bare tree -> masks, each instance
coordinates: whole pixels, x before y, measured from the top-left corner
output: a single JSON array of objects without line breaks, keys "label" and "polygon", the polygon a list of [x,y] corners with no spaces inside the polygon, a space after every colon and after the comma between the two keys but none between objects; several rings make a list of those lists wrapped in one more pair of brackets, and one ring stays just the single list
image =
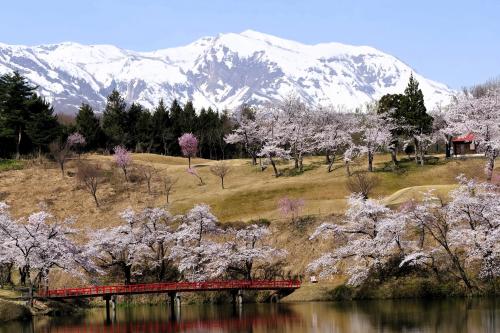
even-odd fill
[{"label": "bare tree", "polygon": [[87,191],[93,196],[96,206],[99,207],[99,203],[96,195],[99,183],[102,178],[103,174],[102,170],[99,164],[88,164],[80,163],[77,168],[77,178],[80,183],[84,185]]},{"label": "bare tree", "polygon": [[69,157],[71,153],[69,145],[65,142],[64,143],[55,141],[49,145],[49,150],[51,155],[58,164],[60,168],[63,178],[64,176],[64,165],[66,161]]},{"label": "bare tree", "polygon": [[153,166],[145,165],[147,166],[142,166],[139,168],[142,175],[147,184],[148,194],[151,194],[151,184],[152,180],[157,173],[157,171]]},{"label": "bare tree", "polygon": [[355,174],[347,180],[346,185],[347,189],[352,192],[361,194],[366,201],[374,188],[378,185],[379,181],[377,177],[366,172],[360,172]]},{"label": "bare tree", "polygon": [[224,178],[230,173],[231,169],[231,167],[227,164],[225,162],[221,161],[222,162],[217,162],[215,165],[210,167],[210,172],[221,179],[221,186],[223,190],[224,188]]},{"label": "bare tree", "polygon": [[169,197],[173,190],[173,188],[176,183],[178,179],[176,178],[172,178],[172,177],[168,175],[164,177],[163,176],[162,180],[164,191],[166,198],[167,203],[169,203]]}]

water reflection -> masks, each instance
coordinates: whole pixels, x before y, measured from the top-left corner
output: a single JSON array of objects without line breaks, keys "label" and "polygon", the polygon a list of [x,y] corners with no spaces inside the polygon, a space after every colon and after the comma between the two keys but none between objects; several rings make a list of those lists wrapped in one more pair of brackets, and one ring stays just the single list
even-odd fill
[{"label": "water reflection", "polygon": [[92,333],[96,332],[109,333],[135,332],[148,333],[171,332],[244,332],[262,333],[272,332],[281,333],[326,332],[344,333],[351,332],[421,332],[425,333],[436,332],[479,332],[500,332],[500,301],[493,299],[456,299],[452,300],[430,301],[400,300],[325,303],[263,304],[244,304],[242,308],[234,308],[230,306],[198,305],[185,305],[173,316],[167,305],[118,307],[116,316],[111,318],[111,323],[106,322],[105,310],[102,308],[92,309],[79,316],[56,318],[39,317],[28,323],[11,323],[0,327],[0,333],[26,332],[57,333],[68,333],[79,332]]}]

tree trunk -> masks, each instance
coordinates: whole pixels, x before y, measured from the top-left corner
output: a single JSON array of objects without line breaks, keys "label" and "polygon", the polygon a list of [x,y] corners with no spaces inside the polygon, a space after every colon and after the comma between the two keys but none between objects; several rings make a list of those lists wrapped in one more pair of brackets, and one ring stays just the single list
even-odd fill
[{"label": "tree trunk", "polygon": [[394,167],[397,167],[399,162],[398,163],[397,156],[397,142],[393,142],[393,143],[390,148],[391,158],[392,163]]},{"label": "tree trunk", "polygon": [[274,171],[275,175],[275,177],[279,177],[279,173],[275,163],[273,159],[270,157],[269,159]]},{"label": "tree trunk", "polygon": [[487,150],[487,161],[485,170],[486,172],[487,181],[490,182],[491,182],[493,174],[494,167],[495,161],[495,154],[490,148],[488,152]]},{"label": "tree trunk", "polygon": [[125,280],[125,284],[128,285],[131,283],[131,266],[129,265],[124,265],[123,269]]},{"label": "tree trunk", "polygon": [[224,177],[221,177],[221,184],[223,190],[224,188]]},{"label": "tree trunk", "polygon": [[368,152],[368,171],[371,172],[373,171],[373,154],[372,152]]},{"label": "tree trunk", "polygon": [[446,152],[446,158],[450,158],[451,156],[451,147],[452,143],[451,141],[453,137],[451,135],[447,135],[446,138],[446,144],[445,148]]},{"label": "tree trunk", "polygon": [[256,158],[255,154],[251,154],[252,164],[253,166],[257,165],[257,156]]},{"label": "tree trunk", "polygon": [[94,193],[92,194],[97,208],[98,206],[99,208],[99,203],[97,198],[96,193]]},{"label": "tree trunk", "polygon": [[328,166],[329,165],[331,164],[331,160],[330,155],[328,150],[326,150],[325,155],[325,162]]},{"label": "tree trunk", "polygon": [[349,178],[351,175],[350,168],[350,164],[347,160],[345,163],[347,175]]},{"label": "tree trunk", "polygon": [[192,157],[188,156],[188,167],[191,168],[191,158]]},{"label": "tree trunk", "polygon": [[418,166],[419,162],[418,159],[418,155],[419,147],[417,139],[414,138],[415,151],[414,155],[415,153],[415,162]]},{"label": "tree trunk", "polygon": [[328,173],[332,172],[334,161],[335,163],[335,155],[331,156],[333,157],[328,156],[328,161],[329,159],[328,166]]},{"label": "tree trunk", "polygon": [[22,133],[21,129],[18,129],[18,138],[16,142],[16,160],[19,160],[20,158],[20,145],[22,138]]}]

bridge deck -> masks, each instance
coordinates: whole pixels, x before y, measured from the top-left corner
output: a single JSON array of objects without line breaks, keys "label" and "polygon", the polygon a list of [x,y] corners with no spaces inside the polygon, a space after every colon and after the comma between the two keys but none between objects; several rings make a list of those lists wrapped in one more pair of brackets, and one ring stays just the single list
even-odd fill
[{"label": "bridge deck", "polygon": [[94,286],[79,288],[74,288],[56,289],[38,292],[35,296],[37,298],[50,298],[54,299],[59,298],[73,298],[96,297],[116,295],[125,295],[155,293],[184,292],[209,291],[240,290],[280,290],[285,289],[289,290],[298,289],[300,286],[300,281],[292,280],[282,280],[278,281],[262,280],[231,280],[227,281],[186,282],[175,282],[125,285]]}]

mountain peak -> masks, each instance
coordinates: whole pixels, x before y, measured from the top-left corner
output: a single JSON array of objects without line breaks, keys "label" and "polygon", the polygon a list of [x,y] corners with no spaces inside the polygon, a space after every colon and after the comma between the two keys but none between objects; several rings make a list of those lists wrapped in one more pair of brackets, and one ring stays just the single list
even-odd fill
[{"label": "mountain peak", "polygon": [[[32,47],[0,44],[0,73],[18,70],[39,88],[40,93],[52,102],[57,110],[72,112],[83,102],[90,103],[99,111],[103,109],[107,95],[114,89],[118,89],[129,102],[136,101],[151,109],[162,97],[166,101],[177,99],[183,102],[192,100],[197,108],[204,106],[220,109],[233,109],[245,103],[257,105],[278,100],[292,92],[299,96],[311,106],[334,105],[352,108],[379,98],[384,94],[402,92],[413,69],[396,58],[370,47],[330,43],[309,45],[251,30],[238,33],[226,33],[213,37],[203,37],[185,46],[149,52],[138,52],[121,49],[112,45],[86,45],[70,42]],[[446,103],[453,92],[444,85],[415,74],[424,93],[428,108],[432,108],[437,103]]]}]

